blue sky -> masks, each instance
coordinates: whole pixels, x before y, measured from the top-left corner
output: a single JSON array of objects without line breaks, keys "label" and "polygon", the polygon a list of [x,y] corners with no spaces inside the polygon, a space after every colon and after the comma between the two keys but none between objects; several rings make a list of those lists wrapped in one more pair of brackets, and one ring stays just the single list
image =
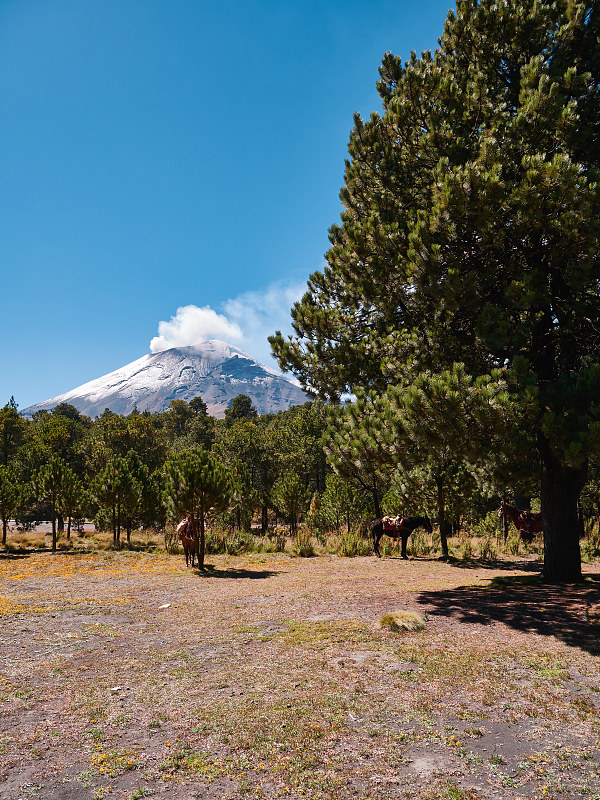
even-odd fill
[{"label": "blue sky", "polygon": [[289,329],[289,309],[311,273],[323,265],[329,226],[338,220],[346,148],[354,111],[366,116],[381,107],[375,88],[378,66],[386,49],[408,59],[410,51],[435,47],[451,0],[362,0],[227,1],[181,0],[3,0],[0,4],[0,178],[1,196],[0,231],[2,343],[0,362],[0,405],[13,395],[21,408],[68,390],[126,364],[151,351],[201,338],[224,338],[265,362],[269,357],[266,336],[278,328]]}]

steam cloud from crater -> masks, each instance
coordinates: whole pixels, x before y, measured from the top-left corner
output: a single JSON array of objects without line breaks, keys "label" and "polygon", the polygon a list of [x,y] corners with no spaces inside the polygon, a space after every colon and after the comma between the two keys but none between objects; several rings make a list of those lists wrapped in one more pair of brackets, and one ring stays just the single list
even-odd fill
[{"label": "steam cloud from crater", "polygon": [[275,283],[264,290],[250,291],[225,301],[217,312],[209,306],[186,305],[179,308],[169,321],[159,321],[158,334],[150,341],[150,352],[157,353],[171,348],[193,345],[209,339],[220,339],[238,346],[263,363],[273,363],[267,338],[277,330],[281,330],[284,335],[291,331],[291,319],[290,310],[293,304],[300,299],[306,288],[306,283],[285,284]]}]

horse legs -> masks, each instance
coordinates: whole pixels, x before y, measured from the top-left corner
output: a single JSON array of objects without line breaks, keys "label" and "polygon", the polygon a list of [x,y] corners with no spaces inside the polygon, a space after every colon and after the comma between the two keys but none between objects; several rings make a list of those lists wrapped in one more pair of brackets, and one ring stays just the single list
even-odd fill
[{"label": "horse legs", "polygon": [[408,558],[406,550],[409,533],[406,534],[402,534],[401,538],[402,542],[402,544],[401,555],[403,559],[407,559]]},{"label": "horse legs", "polygon": [[373,543],[374,553],[378,556],[376,557],[381,558],[381,554],[379,548],[379,542],[382,535],[382,533],[378,533],[374,531],[373,534]]}]

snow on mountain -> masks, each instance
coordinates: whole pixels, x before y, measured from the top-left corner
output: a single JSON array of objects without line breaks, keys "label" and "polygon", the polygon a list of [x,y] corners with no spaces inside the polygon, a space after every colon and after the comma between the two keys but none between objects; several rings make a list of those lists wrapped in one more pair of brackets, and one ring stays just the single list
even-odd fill
[{"label": "snow on mountain", "polygon": [[173,399],[189,401],[199,395],[206,401],[210,415],[221,418],[234,397],[240,394],[249,395],[259,414],[272,413],[306,402],[309,398],[296,384],[273,369],[260,363],[238,348],[218,340],[210,340],[191,346],[174,348],[145,356],[123,367],[68,392],[24,409],[21,414],[29,417],[39,410],[49,410],[63,402],[71,404],[84,414],[93,417],[102,414],[106,408],[121,415],[128,415],[136,406],[139,411],[161,412],[166,410]]}]

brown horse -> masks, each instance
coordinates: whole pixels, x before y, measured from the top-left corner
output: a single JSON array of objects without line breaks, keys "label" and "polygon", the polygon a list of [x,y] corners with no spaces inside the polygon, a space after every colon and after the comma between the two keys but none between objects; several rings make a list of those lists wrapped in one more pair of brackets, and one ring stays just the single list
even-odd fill
[{"label": "brown horse", "polygon": [[184,550],[186,561],[186,568],[191,560],[192,569],[194,566],[194,559],[196,551],[196,540],[194,534],[192,521],[190,517],[185,517],[178,525],[176,529]]},{"label": "brown horse", "polygon": [[521,538],[526,542],[531,542],[535,533],[543,532],[543,523],[541,513],[534,513],[528,510],[521,511],[509,505],[503,499],[498,510],[498,516],[501,517],[505,515],[513,522]]},{"label": "brown horse", "polygon": [[422,516],[408,517],[396,517],[395,520],[389,520],[394,524],[385,524],[389,518],[378,518],[372,521],[370,525],[373,540],[374,552],[378,557],[382,557],[379,548],[379,541],[383,535],[387,535],[393,538],[401,538],[402,542],[402,558],[407,560],[407,555],[406,550],[408,538],[411,532],[419,527],[423,527],[431,534],[433,530],[432,525],[427,515]]}]

